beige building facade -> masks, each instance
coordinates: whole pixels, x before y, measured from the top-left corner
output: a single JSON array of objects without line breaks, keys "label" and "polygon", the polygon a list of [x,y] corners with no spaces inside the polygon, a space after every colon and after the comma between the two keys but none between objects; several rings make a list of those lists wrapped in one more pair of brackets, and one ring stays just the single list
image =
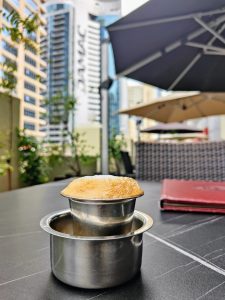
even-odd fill
[{"label": "beige building facade", "polygon": [[[145,84],[140,84],[140,83],[129,85],[129,82],[128,84],[128,100],[129,108],[146,103],[149,103],[153,101],[157,98],[157,90],[155,87]],[[129,137],[128,137],[131,141],[136,142],[138,139],[138,133],[137,122],[140,118],[135,117],[131,116],[128,121],[129,125],[128,127],[129,129]],[[156,123],[155,121],[145,118],[141,118],[142,122],[141,121],[140,129],[142,129],[150,127],[155,125]],[[155,138],[154,135],[144,134],[142,133],[140,137],[142,141],[149,141]]]},{"label": "beige building facade", "polygon": [[9,35],[6,30],[3,30],[0,35],[0,76],[3,77],[2,64],[7,60],[15,62],[17,66],[16,76],[17,84],[16,89],[13,94],[20,99],[20,121],[19,125],[20,129],[26,129],[27,134],[39,137],[43,137],[44,133],[42,129],[46,121],[44,120],[45,114],[45,110],[42,106],[44,100],[42,95],[45,89],[45,85],[42,83],[46,76],[45,73],[46,64],[40,57],[40,51],[38,48],[42,36],[47,35],[44,29],[45,21],[42,15],[43,15],[45,11],[43,7],[43,2],[36,0],[0,0],[0,6],[3,10],[3,12],[0,16],[0,28],[4,28],[5,26],[9,26],[7,19],[7,14],[8,16],[12,10],[17,11],[23,19],[35,12],[39,15],[41,25],[35,34],[26,35],[37,44],[37,48],[30,47],[26,47],[22,44],[17,44],[12,42]]}]

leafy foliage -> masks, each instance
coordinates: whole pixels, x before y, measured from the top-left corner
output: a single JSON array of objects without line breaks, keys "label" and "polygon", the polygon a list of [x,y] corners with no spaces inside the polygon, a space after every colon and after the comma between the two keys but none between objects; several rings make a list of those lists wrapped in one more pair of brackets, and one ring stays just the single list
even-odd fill
[{"label": "leafy foliage", "polygon": [[12,168],[9,162],[10,158],[9,154],[8,152],[4,150],[5,146],[3,142],[1,141],[3,141],[2,132],[0,135],[0,141],[1,139],[0,146],[0,152],[1,150],[0,157],[0,176],[2,176],[6,174],[8,170],[9,171],[13,169]]},{"label": "leafy foliage", "polygon": [[[18,12],[13,10],[7,14],[6,12],[0,11],[3,17],[7,19],[9,25],[4,25],[0,29],[0,33],[3,31],[7,33],[10,37],[12,42],[16,44],[22,44],[26,47],[31,47],[36,49],[37,45],[36,42],[29,37],[36,32],[39,26],[39,18],[37,14],[31,14],[24,19],[20,16]],[[0,82],[0,87],[2,87],[5,91],[8,94],[12,93],[16,88],[17,80],[15,74],[17,70],[17,64],[13,61],[9,59],[5,59],[5,61],[1,63],[1,67],[3,75]]]},{"label": "leafy foliage", "polygon": [[113,131],[110,139],[109,142],[109,151],[110,159],[114,161],[116,168],[117,174],[120,174],[120,165],[121,155],[120,151],[125,147],[127,146],[127,144],[125,138],[123,134],[118,135],[114,132]]},{"label": "leafy foliage", "polygon": [[81,162],[86,164],[86,165],[90,164],[95,160],[97,159],[97,156],[93,156],[89,155],[88,154],[93,147],[88,145],[86,139],[84,138],[85,134],[86,133],[81,133],[75,132],[77,133],[70,133],[69,131],[69,134],[71,141],[72,156],[74,159],[73,163],[74,164],[70,165],[71,170],[78,176],[81,174],[81,168],[80,164]]},{"label": "leafy foliage", "polygon": [[11,166],[8,162],[8,157],[4,155],[0,155],[0,176],[1,176],[5,175],[8,170],[12,170],[12,168]]},{"label": "leafy foliage", "polygon": [[47,157],[41,155],[41,148],[36,138],[26,135],[24,131],[18,131],[18,140],[19,162],[19,170],[21,179],[23,183],[27,185],[31,185],[43,183],[48,181],[48,171],[49,173],[48,166]]},{"label": "leafy foliage", "polygon": [[49,169],[53,169],[56,165],[59,165],[63,163],[64,159],[62,147],[61,147],[58,145],[53,145],[49,144],[45,146],[43,150],[42,148],[42,155],[45,155],[47,158],[48,165]]},{"label": "leafy foliage", "polygon": [[17,82],[15,75],[16,70],[17,72],[17,67],[16,63],[9,59],[6,59],[2,64],[3,75],[0,82],[0,87],[4,88],[5,92],[8,94],[9,94],[14,90],[15,90]]},{"label": "leafy foliage", "polygon": [[75,109],[76,102],[77,102],[75,97],[71,95],[68,95],[66,91],[58,91],[56,95],[49,98],[45,100],[45,105],[50,107],[54,107],[54,110],[55,114],[50,114],[50,118],[52,123],[59,124],[63,123],[66,124],[68,123],[69,113]]},{"label": "leafy foliage", "polygon": [[8,32],[10,36],[12,41],[18,44],[30,45],[36,48],[36,44],[29,38],[29,35],[36,32],[40,24],[38,14],[34,14],[32,13],[25,18],[23,20],[17,11],[12,10],[9,14],[2,12],[2,16],[8,20],[9,26],[5,25],[0,30],[3,31],[3,30]]},{"label": "leafy foliage", "polygon": [[121,156],[120,152],[123,148],[127,146],[127,144],[125,138],[123,134],[118,135],[114,132],[113,132],[109,141],[109,149],[110,157],[115,159],[120,160]]}]

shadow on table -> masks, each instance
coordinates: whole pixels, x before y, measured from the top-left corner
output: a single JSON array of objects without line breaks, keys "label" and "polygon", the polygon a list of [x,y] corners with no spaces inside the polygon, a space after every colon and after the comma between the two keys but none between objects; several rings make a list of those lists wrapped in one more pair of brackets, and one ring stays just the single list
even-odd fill
[{"label": "shadow on table", "polygon": [[51,273],[46,283],[46,290],[43,291],[43,296],[49,296],[45,299],[63,299],[71,299],[71,295],[76,299],[86,299],[86,300],[94,298],[103,299],[128,299],[130,300],[135,299],[142,300],[146,299],[150,296],[150,292],[151,288],[149,284],[145,283],[142,277],[141,270],[135,277],[126,283],[122,285],[116,287],[105,289],[83,289],[70,286],[65,284],[60,281]]}]

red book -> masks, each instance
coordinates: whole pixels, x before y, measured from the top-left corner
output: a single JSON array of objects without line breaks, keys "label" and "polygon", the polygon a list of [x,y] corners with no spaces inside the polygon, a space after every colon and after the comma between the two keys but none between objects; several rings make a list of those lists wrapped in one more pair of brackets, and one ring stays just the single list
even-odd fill
[{"label": "red book", "polygon": [[160,206],[161,210],[180,211],[198,212],[215,213],[225,213],[225,182],[200,181],[196,181],[176,180],[164,179],[163,183],[160,201]]}]

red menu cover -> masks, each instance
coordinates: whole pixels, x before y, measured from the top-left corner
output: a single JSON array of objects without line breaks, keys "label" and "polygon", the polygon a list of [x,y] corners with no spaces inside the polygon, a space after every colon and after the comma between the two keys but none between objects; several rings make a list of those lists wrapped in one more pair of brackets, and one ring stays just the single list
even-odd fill
[{"label": "red menu cover", "polygon": [[161,210],[183,211],[196,212],[219,213],[225,213],[225,182],[200,181],[184,180],[177,180],[165,179],[163,182],[160,201],[160,206]]}]

